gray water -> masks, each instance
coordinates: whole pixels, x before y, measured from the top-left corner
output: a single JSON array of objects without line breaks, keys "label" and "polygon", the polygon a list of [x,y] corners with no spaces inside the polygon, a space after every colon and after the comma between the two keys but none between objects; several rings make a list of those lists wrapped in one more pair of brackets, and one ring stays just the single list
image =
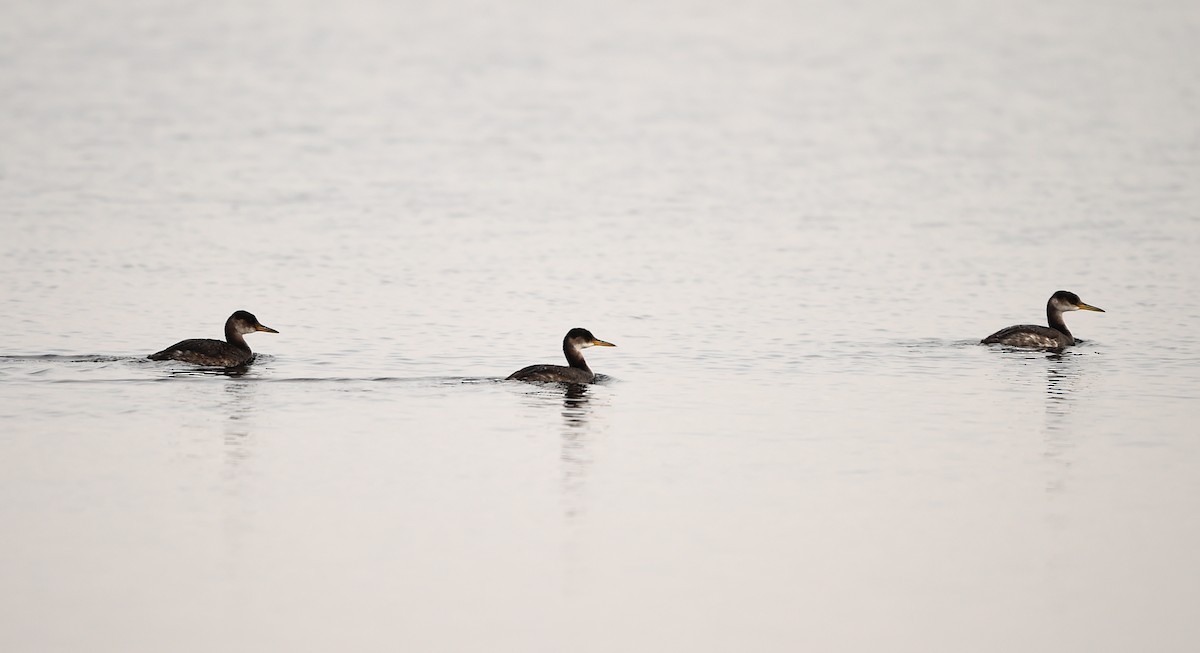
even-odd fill
[{"label": "gray water", "polygon": [[[0,587],[0,651],[1193,651],[1200,633],[1200,439],[1195,426],[1200,385],[1200,62],[1195,46],[1200,10],[1195,2],[487,2],[5,2],[0,23]],[[259,359],[242,374],[223,374],[143,357],[185,337],[217,337],[232,310],[247,309],[281,333],[249,336]],[[1061,287],[1108,311],[1066,316],[1082,344],[1059,354],[984,347],[977,340],[1007,324],[1043,322],[1045,299]],[[527,363],[560,362],[562,334],[580,325],[618,346],[586,352],[605,382],[581,389],[501,381]]]}]

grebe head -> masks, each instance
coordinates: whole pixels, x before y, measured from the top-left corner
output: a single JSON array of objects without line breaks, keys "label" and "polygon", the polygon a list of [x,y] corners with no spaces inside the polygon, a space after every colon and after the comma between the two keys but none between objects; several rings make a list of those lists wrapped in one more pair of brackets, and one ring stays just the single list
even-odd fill
[{"label": "grebe head", "polygon": [[588,330],[583,328],[573,328],[567,334],[564,341],[564,344],[574,349],[581,349],[596,346],[615,347],[614,344],[598,339]]},{"label": "grebe head", "polygon": [[1050,305],[1059,312],[1063,312],[1079,310],[1084,310],[1100,312],[1105,312],[1104,310],[1087,304],[1081,301],[1078,295],[1069,291],[1061,290],[1054,293],[1050,300]]},{"label": "grebe head", "polygon": [[242,335],[257,332],[279,333],[276,330],[261,324],[253,314],[243,310],[238,310],[230,316],[228,322],[238,334]]}]

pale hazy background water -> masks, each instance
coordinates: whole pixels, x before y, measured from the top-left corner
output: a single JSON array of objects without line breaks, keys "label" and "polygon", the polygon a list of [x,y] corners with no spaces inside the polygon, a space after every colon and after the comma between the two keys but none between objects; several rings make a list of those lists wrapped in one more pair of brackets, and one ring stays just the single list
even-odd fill
[{"label": "pale hazy background water", "polygon": [[[0,4],[0,213],[0,651],[767,651],[1192,651],[1200,635],[1200,444],[1195,423],[1200,376],[1200,64],[1197,2],[536,2],[14,2]],[[140,358],[184,337],[219,337],[225,317],[242,307],[281,332],[249,337],[260,358],[244,376],[213,375]],[[1067,316],[1084,344],[1061,355],[983,348],[977,339],[1007,324],[1042,321],[1046,297],[1062,287],[1109,311]],[[587,353],[609,382],[579,391],[497,381],[524,364],[559,361],[562,334],[581,325],[619,346]]]}]

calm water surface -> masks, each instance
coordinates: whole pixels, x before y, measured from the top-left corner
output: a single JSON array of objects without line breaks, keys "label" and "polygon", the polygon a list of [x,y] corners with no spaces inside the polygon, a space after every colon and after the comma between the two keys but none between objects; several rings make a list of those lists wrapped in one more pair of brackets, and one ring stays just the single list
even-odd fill
[{"label": "calm water surface", "polygon": [[[8,4],[0,27],[0,483],[0,649],[7,651],[415,650],[590,651],[1191,651],[1200,635],[1200,443],[1195,426],[1200,385],[1200,184],[1200,67],[1196,3],[710,2],[191,3],[141,0],[102,8],[86,2]],[[184,337],[219,337],[226,316],[244,307],[281,333],[249,336],[260,358],[242,374],[221,374],[142,358]],[[1008,324],[1042,322],[1046,298],[1061,287],[1108,311],[1066,316],[1083,344],[1060,354],[981,347],[978,339]],[[561,361],[560,338],[578,325],[619,346],[586,352],[605,383],[572,389],[500,381],[525,364]]]}]

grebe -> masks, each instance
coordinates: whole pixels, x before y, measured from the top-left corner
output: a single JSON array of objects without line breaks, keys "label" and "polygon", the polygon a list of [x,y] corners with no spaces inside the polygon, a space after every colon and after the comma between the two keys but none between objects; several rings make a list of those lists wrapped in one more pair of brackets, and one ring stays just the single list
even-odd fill
[{"label": "grebe", "polygon": [[1029,325],[1018,325],[1005,328],[983,339],[982,344],[1001,344],[1018,347],[1043,348],[1059,348],[1074,345],[1076,340],[1068,329],[1063,319],[1063,312],[1081,310],[1104,312],[1104,310],[1082,302],[1076,293],[1061,290],[1054,293],[1049,300],[1046,307],[1047,318],[1049,326]]},{"label": "grebe", "polygon": [[595,375],[588,366],[581,352],[585,348],[594,346],[615,347],[614,344],[595,338],[591,332],[582,328],[573,328],[565,336],[563,342],[563,350],[569,366],[543,364],[529,366],[511,374],[507,379],[511,380],[583,384],[590,383],[595,379]]},{"label": "grebe", "polygon": [[233,312],[225,324],[225,341],[210,339],[190,339],[179,342],[161,351],[147,356],[152,360],[177,360],[204,366],[225,367],[236,367],[250,362],[255,357],[242,335],[257,332],[279,333],[276,330],[262,325],[254,315],[244,310]]}]

